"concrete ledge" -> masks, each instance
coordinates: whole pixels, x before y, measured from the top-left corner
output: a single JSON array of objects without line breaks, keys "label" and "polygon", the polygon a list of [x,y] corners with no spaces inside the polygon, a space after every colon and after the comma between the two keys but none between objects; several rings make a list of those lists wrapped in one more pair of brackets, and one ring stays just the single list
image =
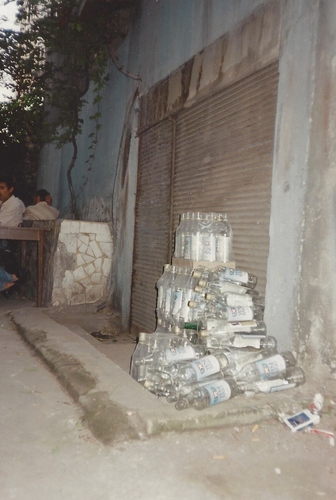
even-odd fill
[{"label": "concrete ledge", "polygon": [[162,398],[158,399],[136,382],[124,371],[86,341],[68,329],[49,318],[39,309],[22,309],[10,312],[10,316],[22,336],[41,357],[54,373],[71,396],[82,408],[89,427],[94,435],[105,444],[132,439],[141,439],[167,432],[251,424],[276,416],[278,411],[292,413],[302,408],[306,399],[304,387],[269,395],[258,395],[251,398],[238,397],[223,404],[211,407],[200,412],[192,409],[179,412]]}]

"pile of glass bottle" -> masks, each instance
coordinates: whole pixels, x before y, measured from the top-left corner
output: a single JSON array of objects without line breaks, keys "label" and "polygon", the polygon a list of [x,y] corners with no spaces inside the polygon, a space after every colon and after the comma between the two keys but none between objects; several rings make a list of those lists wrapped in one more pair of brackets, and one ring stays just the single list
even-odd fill
[{"label": "pile of glass bottle", "polygon": [[181,215],[180,222],[175,235],[175,248],[174,257],[189,260],[211,262],[216,261],[225,263],[232,261],[232,228],[225,213],[217,213],[187,212]]},{"label": "pile of glass bottle", "polygon": [[153,333],[141,333],[131,361],[131,376],[147,389],[158,396],[163,396],[179,410],[191,407],[199,410],[228,400],[240,394],[270,393],[298,386],[305,382],[305,375],[302,369],[296,365],[296,359],[290,351],[278,353],[276,338],[267,335],[267,328],[263,321],[264,307],[264,300],[255,289],[258,277],[248,272],[227,267],[223,264],[210,269],[204,266],[195,269],[178,267],[167,264],[161,277],[157,283],[158,296],[157,303],[157,330]]}]

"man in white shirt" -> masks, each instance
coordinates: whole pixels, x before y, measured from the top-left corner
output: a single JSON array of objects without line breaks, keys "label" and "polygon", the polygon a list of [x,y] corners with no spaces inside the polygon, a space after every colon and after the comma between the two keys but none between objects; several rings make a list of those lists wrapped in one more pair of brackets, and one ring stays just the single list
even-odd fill
[{"label": "man in white shirt", "polygon": [[13,183],[9,177],[0,175],[0,200],[1,204],[0,211],[0,227],[18,227],[22,223],[23,215],[25,207],[22,201],[18,198],[13,195],[14,187]]},{"label": "man in white shirt", "polygon": [[23,216],[23,220],[53,220],[57,219],[59,215],[59,211],[55,208],[51,206],[52,201],[50,193],[44,189],[39,189],[35,194],[34,199],[35,205],[28,206]]}]

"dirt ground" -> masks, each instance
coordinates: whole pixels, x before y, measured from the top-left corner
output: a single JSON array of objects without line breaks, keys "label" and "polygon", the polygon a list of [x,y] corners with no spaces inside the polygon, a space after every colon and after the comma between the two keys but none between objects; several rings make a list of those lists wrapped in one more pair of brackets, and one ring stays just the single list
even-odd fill
[{"label": "dirt ground", "polygon": [[[17,481],[19,467],[22,489],[13,496],[9,494],[5,498],[29,499],[46,497],[57,500],[66,497],[70,499],[125,499],[167,500],[185,498],[219,500],[267,500],[312,500],[317,498],[336,499],[336,446],[328,436],[311,434],[304,431],[293,433],[276,418],[253,425],[242,425],[184,432],[171,432],[149,439],[121,442],[112,447],[105,447],[81,429],[80,438],[76,429],[57,443],[57,455],[49,450],[47,445],[57,435],[64,436],[63,427],[58,433],[51,426],[51,416],[47,413],[37,431],[35,423],[38,416],[27,417],[27,394],[44,400],[39,406],[31,405],[31,412],[36,408],[39,416],[44,409],[63,400],[61,396],[54,397],[46,406],[46,399],[50,393],[49,384],[54,384],[54,379],[38,359],[24,358],[30,355],[20,339],[11,337],[11,327],[4,318],[2,322],[5,360],[9,364],[3,367],[5,375],[9,369],[8,383],[13,385],[20,373],[26,390],[19,385],[15,401],[22,401],[22,413],[16,412],[17,419],[22,415],[22,421],[16,423],[15,430],[20,429],[20,444],[13,440],[13,418],[8,418],[8,430],[3,426],[7,455],[5,481],[2,487],[3,492],[11,493]],[[120,334],[117,328],[117,317],[105,310],[97,311],[93,308],[78,309],[71,307],[43,311],[58,322],[67,326],[78,325],[89,334],[95,331],[111,334],[111,338],[100,341],[92,337],[101,352],[126,344],[130,352],[136,344],[131,336]],[[323,394],[324,400],[320,423],[313,428],[336,433],[336,379],[331,377],[325,380],[322,386],[308,391],[307,408],[313,400],[317,390]],[[32,468],[33,450],[29,433],[34,431],[41,442]],[[2,391],[8,409],[8,397],[14,397],[14,388]],[[56,411],[52,409],[55,427],[61,424]],[[22,460],[22,446],[26,446],[28,459]],[[296,401],[296,389],[285,393]],[[71,400],[61,408],[73,410]],[[74,416],[67,416],[64,425],[68,426]],[[40,387],[45,372],[46,388]],[[26,488],[32,482],[38,490]],[[55,470],[59,470],[59,475],[55,482]],[[30,431],[24,431],[26,425],[31,425]],[[36,483],[36,470],[41,474]],[[45,423],[46,427],[44,435],[41,430]],[[11,348],[12,356],[5,352]],[[25,445],[26,435],[29,439]]]}]

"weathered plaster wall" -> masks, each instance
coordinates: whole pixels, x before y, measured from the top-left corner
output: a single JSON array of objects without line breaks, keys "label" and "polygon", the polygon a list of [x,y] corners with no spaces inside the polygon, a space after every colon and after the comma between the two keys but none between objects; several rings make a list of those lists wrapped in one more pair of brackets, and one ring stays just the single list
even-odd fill
[{"label": "weathered plaster wall", "polygon": [[305,356],[307,364],[311,367],[311,376],[315,378],[321,375],[321,364],[336,372],[336,289],[335,285],[336,269],[336,119],[335,115],[336,103],[336,2],[332,0],[324,0],[320,2],[319,10],[315,68],[315,92],[312,112],[310,153],[307,163],[307,169],[305,207],[305,219],[302,250],[302,272],[299,289],[297,343],[300,350]]},{"label": "weathered plaster wall", "polygon": [[270,333],[278,338],[280,348],[289,349],[293,348],[293,338],[297,324],[297,309],[302,261],[303,228],[305,223],[305,203],[307,164],[310,152],[311,128],[311,119],[315,85],[315,55],[317,34],[318,0],[290,0],[283,3],[281,50],[279,65],[279,82],[272,187],[272,197],[270,231],[270,249],[268,263],[266,298],[266,322]]}]

